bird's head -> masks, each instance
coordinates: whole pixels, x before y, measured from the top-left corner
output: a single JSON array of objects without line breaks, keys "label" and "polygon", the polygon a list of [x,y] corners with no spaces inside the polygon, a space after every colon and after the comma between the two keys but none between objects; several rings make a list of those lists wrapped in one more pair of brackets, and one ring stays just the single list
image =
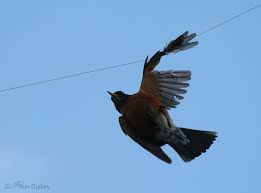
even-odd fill
[{"label": "bird's head", "polygon": [[122,106],[127,102],[128,98],[130,95],[123,93],[125,92],[119,91],[114,92],[116,93],[112,93],[108,91],[107,91],[111,96],[111,100],[112,100],[115,106],[115,107],[118,111],[119,112],[121,113],[121,111],[120,111]]}]

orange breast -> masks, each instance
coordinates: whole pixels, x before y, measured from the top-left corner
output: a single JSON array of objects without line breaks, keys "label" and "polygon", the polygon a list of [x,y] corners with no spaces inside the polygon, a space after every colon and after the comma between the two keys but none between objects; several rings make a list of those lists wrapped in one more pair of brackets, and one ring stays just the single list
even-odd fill
[{"label": "orange breast", "polygon": [[123,117],[124,115],[132,125],[135,133],[140,136],[146,138],[153,138],[156,131],[157,133],[158,129],[158,128],[155,122],[155,117],[159,112],[159,105],[155,99],[151,96],[144,93],[138,93],[129,97],[128,101],[127,102],[124,106],[122,110]]}]

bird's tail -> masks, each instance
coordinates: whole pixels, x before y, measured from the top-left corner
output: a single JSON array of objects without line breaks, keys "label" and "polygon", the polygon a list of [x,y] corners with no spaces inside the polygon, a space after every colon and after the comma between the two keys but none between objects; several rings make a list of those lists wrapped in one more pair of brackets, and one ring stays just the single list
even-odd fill
[{"label": "bird's tail", "polygon": [[213,142],[216,138],[217,137],[217,133],[216,132],[208,131],[203,131],[190,129],[184,128],[179,128],[189,140],[190,142],[186,144],[176,143],[172,143],[170,144],[173,149],[179,154],[182,159],[186,162],[190,161],[199,156],[203,153],[211,146]]}]

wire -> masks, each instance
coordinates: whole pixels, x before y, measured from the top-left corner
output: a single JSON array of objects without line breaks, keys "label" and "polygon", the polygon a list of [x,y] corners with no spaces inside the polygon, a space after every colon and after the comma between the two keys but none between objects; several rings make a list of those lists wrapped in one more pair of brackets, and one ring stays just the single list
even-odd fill
[{"label": "wire", "polygon": [[12,90],[18,89],[35,85],[42,84],[59,80],[70,78],[83,75],[106,70],[120,67],[136,63],[143,61],[145,60],[138,60],[136,61],[130,62],[112,66],[101,68],[96,69],[88,71],[78,73],[62,76],[55,78],[45,80],[31,83],[8,88],[0,90],[0,93]]},{"label": "wire", "polygon": [[219,27],[233,20],[234,20],[239,17],[248,13],[260,7],[261,7],[261,4],[259,4],[257,5],[252,7],[244,11],[237,14],[232,17],[230,17],[230,18],[219,23],[209,28],[204,31],[203,31],[196,36],[200,36],[204,34],[209,32],[210,31]]},{"label": "wire", "polygon": [[[0,93],[18,89],[31,86],[47,83],[64,79],[66,79],[74,77],[92,73],[106,70],[116,68],[121,67],[132,64],[144,61],[143,59],[139,60],[138,60],[130,62],[117,65],[110,66],[108,67],[100,68],[88,71],[62,76],[55,78],[35,82],[21,85],[0,90]],[[258,4],[254,6],[235,15],[209,28],[204,31],[200,32],[197,36],[201,36],[225,24],[230,22],[235,19],[252,11],[260,7],[261,7],[261,4]]]}]

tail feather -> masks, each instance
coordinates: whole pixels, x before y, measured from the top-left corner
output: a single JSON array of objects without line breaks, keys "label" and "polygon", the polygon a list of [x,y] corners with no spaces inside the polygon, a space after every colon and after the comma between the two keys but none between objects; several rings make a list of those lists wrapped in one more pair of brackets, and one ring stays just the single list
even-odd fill
[{"label": "tail feather", "polygon": [[203,153],[212,145],[214,140],[217,138],[217,134],[216,132],[208,131],[203,131],[190,129],[184,128],[179,128],[190,141],[191,142],[186,144],[174,143],[170,144],[175,151],[179,154],[182,159],[186,162],[190,161],[201,155]]}]

